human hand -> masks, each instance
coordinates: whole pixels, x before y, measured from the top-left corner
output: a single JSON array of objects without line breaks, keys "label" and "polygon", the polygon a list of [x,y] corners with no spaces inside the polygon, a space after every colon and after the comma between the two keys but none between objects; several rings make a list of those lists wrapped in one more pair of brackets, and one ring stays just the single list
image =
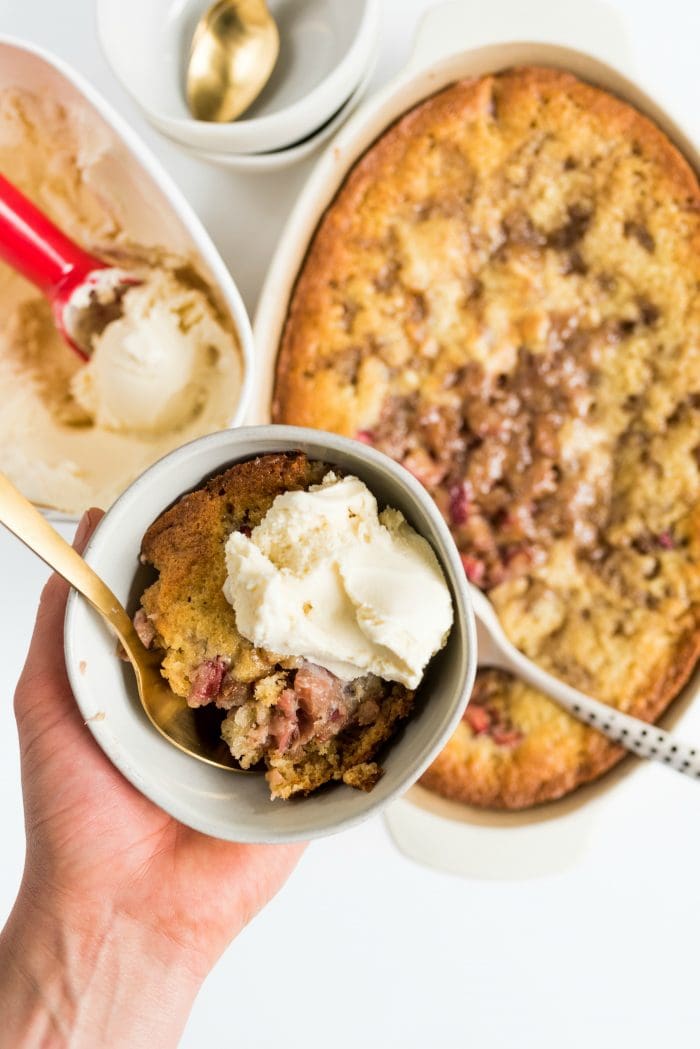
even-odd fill
[{"label": "human hand", "polygon": [[[27,844],[25,869],[19,897],[0,942],[0,1046],[54,1045],[128,1047],[176,1045],[198,987],[225,947],[284,883],[304,846],[255,846],[234,844],[207,837],[176,822],[135,790],[102,754],[85,725],[70,690],[63,656],[63,623],[68,586],[54,575],[43,591],[32,642],[14,700],[19,735]],[[92,509],[80,522],[74,546],[81,551],[102,514]]]}]

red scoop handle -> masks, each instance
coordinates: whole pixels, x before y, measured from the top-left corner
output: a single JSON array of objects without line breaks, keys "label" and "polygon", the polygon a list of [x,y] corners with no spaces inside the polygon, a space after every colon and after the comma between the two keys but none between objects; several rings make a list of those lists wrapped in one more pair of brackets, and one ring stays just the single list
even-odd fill
[{"label": "red scoop handle", "polygon": [[26,197],[4,176],[0,175],[0,257],[38,287],[51,299],[65,299],[78,284],[82,283],[90,272],[104,268],[105,263],[82,249],[63,233]]}]

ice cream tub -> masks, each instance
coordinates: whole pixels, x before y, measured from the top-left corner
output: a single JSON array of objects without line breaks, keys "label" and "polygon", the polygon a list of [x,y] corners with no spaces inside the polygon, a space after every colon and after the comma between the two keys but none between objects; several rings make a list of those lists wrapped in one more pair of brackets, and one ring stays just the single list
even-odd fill
[{"label": "ice cream tub", "polygon": [[58,58],[22,41],[0,36],[0,153],[3,171],[69,236],[101,257],[157,274],[158,280],[130,306],[131,325],[113,333],[87,367],[60,341],[40,293],[2,263],[0,293],[5,322],[0,341],[0,377],[5,395],[0,413],[0,468],[55,519],[74,521],[89,504],[106,506],[152,462],[195,437],[239,424],[246,414],[252,385],[253,342],[250,323],[238,289],[202,224],[174,182],[134,132],[90,84]]}]

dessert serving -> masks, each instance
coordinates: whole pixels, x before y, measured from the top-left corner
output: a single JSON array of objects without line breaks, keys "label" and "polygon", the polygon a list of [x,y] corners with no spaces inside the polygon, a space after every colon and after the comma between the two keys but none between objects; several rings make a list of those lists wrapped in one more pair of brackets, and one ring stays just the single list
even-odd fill
[{"label": "dessert serving", "polygon": [[[430,491],[451,527],[469,579],[487,591],[511,640],[553,674],[613,706],[650,721],[657,717],[685,683],[700,653],[700,576],[698,569],[700,370],[700,197],[696,176],[669,140],[645,117],[613,96],[558,70],[527,67],[454,84],[413,109],[390,128],[355,166],[316,231],[293,294],[278,359],[273,420],[320,427],[364,440],[402,462]],[[422,781],[441,793],[473,804],[516,809],[560,796],[605,771],[623,751],[525,685],[498,671],[483,671],[461,726]]]},{"label": "dessert serving", "polygon": [[56,327],[50,306],[39,290],[4,263],[0,263],[0,296],[4,320],[0,334],[0,384],[4,395],[0,412],[0,468],[33,502],[73,514],[95,504],[106,508],[144,468],[178,445],[229,424],[238,402],[242,379],[241,354],[232,321],[192,260],[141,239],[149,218],[127,221],[120,178],[124,175],[114,157],[114,142],[103,126],[90,122],[84,110],[61,104],[50,95],[6,87],[0,94],[0,171],[73,240],[113,264],[131,270],[144,282],[125,293],[120,313],[93,342],[91,361],[84,362],[67,346]]},{"label": "dessert serving", "polygon": [[244,770],[264,763],[272,798],[308,793],[333,779],[369,791],[380,776],[379,750],[413,709],[415,693],[431,658],[446,642],[452,623],[451,596],[434,552],[395,509],[378,510],[376,499],[358,477],[337,475],[329,466],[298,453],[279,453],[239,463],[182,498],[151,525],[142,540],[142,560],[156,569],[158,577],[144,592],[133,623],[145,645],[162,650],[162,671],[174,692],[194,708],[208,705],[222,711],[221,735]]}]

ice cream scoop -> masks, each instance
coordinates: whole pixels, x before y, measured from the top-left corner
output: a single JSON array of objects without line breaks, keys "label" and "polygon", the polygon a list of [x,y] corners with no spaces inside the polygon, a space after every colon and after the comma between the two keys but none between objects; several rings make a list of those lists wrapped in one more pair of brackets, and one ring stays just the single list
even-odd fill
[{"label": "ice cream scoop", "polygon": [[56,325],[68,344],[83,358],[91,357],[93,340],[111,322],[121,315],[121,301],[127,290],[140,282],[139,278],[92,255],[76,244],[60,230],[4,176],[0,175],[0,257],[41,290],[51,303]]}]

